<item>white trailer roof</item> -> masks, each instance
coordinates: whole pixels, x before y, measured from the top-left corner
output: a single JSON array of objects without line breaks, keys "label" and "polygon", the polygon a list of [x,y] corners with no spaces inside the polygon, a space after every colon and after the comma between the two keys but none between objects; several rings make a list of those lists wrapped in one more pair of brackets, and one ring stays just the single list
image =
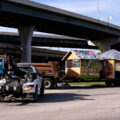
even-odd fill
[{"label": "white trailer roof", "polygon": [[103,53],[98,57],[101,59],[111,59],[120,60],[120,52],[116,50],[112,49]]}]

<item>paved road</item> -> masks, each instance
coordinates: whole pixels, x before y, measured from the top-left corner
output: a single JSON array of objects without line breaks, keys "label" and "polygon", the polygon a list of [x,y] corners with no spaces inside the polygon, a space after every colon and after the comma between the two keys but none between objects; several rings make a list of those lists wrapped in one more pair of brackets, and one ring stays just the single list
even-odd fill
[{"label": "paved road", "polygon": [[39,101],[36,103],[27,103],[13,102],[5,103],[1,102],[0,105],[0,120],[120,120],[120,88],[118,87],[109,88],[99,87],[73,87],[69,88],[69,86],[67,89],[59,88],[61,89],[46,90],[46,95],[42,97],[40,97]]}]

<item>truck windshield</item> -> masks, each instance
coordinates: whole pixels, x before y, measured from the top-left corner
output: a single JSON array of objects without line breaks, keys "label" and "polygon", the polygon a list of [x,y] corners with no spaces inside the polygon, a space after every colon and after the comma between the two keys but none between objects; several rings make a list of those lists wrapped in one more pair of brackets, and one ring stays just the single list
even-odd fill
[{"label": "truck windshield", "polygon": [[26,72],[29,73],[33,73],[33,69],[30,67],[20,67],[21,70]]}]

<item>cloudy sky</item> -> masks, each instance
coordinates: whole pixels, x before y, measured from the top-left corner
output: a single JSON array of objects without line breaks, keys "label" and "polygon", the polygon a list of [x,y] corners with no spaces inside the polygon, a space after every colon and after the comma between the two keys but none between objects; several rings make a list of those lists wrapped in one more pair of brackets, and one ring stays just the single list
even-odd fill
[{"label": "cloudy sky", "polygon": [[[97,0],[30,0],[33,1],[41,3],[52,6],[66,10],[70,11],[84,15],[95,18],[97,17]],[[119,15],[120,11],[120,0],[98,0],[99,2],[99,19],[104,21],[109,22],[116,25],[120,26],[120,13]],[[8,29],[1,27],[0,26],[0,31],[18,31],[14,29]],[[112,16],[112,19],[110,20],[108,20],[108,16]]]}]

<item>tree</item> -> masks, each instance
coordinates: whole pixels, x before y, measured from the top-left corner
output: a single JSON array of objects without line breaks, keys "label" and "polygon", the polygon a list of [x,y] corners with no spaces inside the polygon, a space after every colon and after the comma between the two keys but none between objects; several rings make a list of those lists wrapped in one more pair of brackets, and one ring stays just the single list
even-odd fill
[{"label": "tree", "polygon": [[98,44],[98,48],[101,52],[102,53],[103,52],[102,47],[102,45],[100,41]]}]

